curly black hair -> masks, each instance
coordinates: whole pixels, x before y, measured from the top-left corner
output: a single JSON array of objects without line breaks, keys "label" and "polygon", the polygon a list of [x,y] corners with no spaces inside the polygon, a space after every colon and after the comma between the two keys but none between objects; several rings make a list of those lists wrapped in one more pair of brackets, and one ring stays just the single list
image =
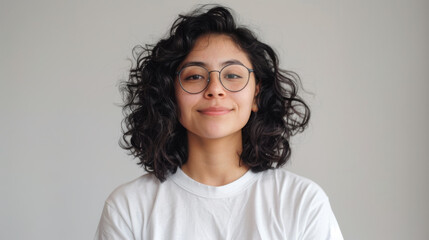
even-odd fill
[{"label": "curly black hair", "polygon": [[167,37],[152,45],[138,46],[133,49],[135,64],[131,67],[129,79],[120,86],[124,99],[123,112],[125,117],[122,125],[123,135],[120,142],[121,147],[127,150],[139,160],[138,164],[144,167],[146,171],[154,174],[162,183],[169,174],[174,172],[187,161],[187,131],[179,122],[179,110],[176,103],[175,94],[175,80],[178,67],[190,52],[199,37],[209,34],[221,34],[229,36],[248,56],[254,68],[256,83],[260,88],[257,97],[258,112],[252,112],[248,122],[242,130],[242,136],[243,148],[240,156],[242,163],[248,166],[253,172],[258,172],[284,165],[290,157],[291,151],[289,140],[291,136],[304,130],[308,123],[310,115],[309,106],[297,95],[300,82],[298,75],[290,71],[280,69],[278,57],[271,47],[257,39],[254,33],[246,27],[237,26],[230,10],[222,6],[209,6],[205,5],[186,15],[179,15],[178,19],[174,22]]}]

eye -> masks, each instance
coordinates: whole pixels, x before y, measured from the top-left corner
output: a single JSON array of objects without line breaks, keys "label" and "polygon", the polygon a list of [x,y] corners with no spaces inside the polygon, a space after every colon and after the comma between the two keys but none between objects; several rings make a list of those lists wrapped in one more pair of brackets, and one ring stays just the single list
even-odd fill
[{"label": "eye", "polygon": [[187,76],[184,80],[189,81],[196,80],[200,80],[205,78],[201,75],[196,74],[195,75]]},{"label": "eye", "polygon": [[242,78],[240,75],[232,73],[228,73],[230,74],[227,74],[223,77],[226,79],[238,79]]}]

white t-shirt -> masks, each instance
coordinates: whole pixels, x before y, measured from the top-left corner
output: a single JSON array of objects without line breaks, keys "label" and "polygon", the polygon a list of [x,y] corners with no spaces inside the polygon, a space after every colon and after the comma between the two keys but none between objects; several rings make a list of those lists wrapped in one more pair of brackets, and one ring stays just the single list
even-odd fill
[{"label": "white t-shirt", "polygon": [[117,188],[107,199],[102,214],[95,238],[99,240],[116,239],[133,239],[140,240],[144,239],[167,240],[177,239],[218,240],[284,239],[291,240],[342,240],[343,238],[327,197],[321,188],[316,184],[309,180],[282,169],[269,170],[258,173],[250,171],[232,183],[218,187],[204,185],[190,178],[179,168],[176,173],[169,176],[165,182],[160,183],[153,174],[147,174]]}]

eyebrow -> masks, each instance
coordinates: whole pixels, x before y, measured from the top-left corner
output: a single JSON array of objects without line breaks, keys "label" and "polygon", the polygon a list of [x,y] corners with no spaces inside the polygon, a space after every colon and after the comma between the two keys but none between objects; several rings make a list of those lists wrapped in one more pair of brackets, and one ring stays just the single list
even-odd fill
[{"label": "eyebrow", "polygon": [[[207,67],[207,64],[205,62],[195,61],[190,61],[192,62],[187,62],[182,65],[180,69],[185,68],[183,67],[194,66],[198,66]],[[231,60],[226,61],[222,63],[221,64],[222,67],[227,65],[234,64],[239,64],[243,65],[244,64],[240,61],[235,59],[231,59]]]}]

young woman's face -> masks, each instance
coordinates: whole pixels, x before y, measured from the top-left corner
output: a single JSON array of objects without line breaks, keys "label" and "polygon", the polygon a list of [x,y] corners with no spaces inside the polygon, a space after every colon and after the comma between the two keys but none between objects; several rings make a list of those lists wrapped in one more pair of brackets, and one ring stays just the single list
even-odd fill
[{"label": "young woman's face", "polygon": [[[241,137],[241,130],[248,121],[252,110],[257,112],[257,107],[255,97],[258,91],[256,86],[254,73],[250,73],[249,83],[241,91],[235,92],[231,92],[225,89],[219,80],[219,72],[210,72],[210,82],[206,89],[199,93],[195,94],[191,94],[183,90],[180,85],[178,76],[176,79],[175,88],[177,102],[180,112],[179,121],[187,130],[189,135],[193,135],[197,137],[209,139],[214,139],[226,137],[234,135]],[[245,53],[226,35],[220,35],[212,34],[203,36],[196,40],[195,46],[180,66],[179,70],[185,65],[191,65],[196,64],[204,67],[209,71],[219,71],[226,65],[232,62],[239,63],[252,70],[253,66]]]}]

